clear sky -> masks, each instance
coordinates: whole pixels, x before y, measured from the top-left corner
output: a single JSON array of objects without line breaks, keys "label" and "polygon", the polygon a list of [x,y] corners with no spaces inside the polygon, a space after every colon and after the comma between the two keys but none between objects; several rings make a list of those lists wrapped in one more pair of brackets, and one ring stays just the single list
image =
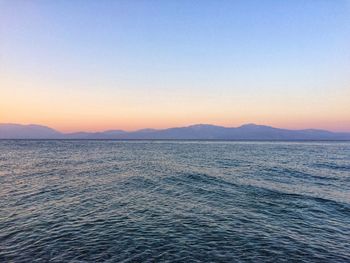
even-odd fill
[{"label": "clear sky", "polygon": [[255,123],[287,128],[322,128],[337,131],[350,131],[350,0],[294,0],[284,1],[272,0],[212,1],[184,0],[169,1],[153,0],[39,1],[21,0],[0,0],[0,122],[11,123],[33,123],[46,125],[64,131],[93,131],[119,128],[129,130],[148,127],[159,128],[187,125],[197,123],[207,123],[228,126],[238,126],[245,123]]}]

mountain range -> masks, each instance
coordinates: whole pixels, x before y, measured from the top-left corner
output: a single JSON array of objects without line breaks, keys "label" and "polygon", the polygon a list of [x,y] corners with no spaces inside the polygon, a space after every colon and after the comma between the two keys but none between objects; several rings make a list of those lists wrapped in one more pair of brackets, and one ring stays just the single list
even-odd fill
[{"label": "mountain range", "polygon": [[350,140],[350,133],[334,132],[323,130],[313,129],[293,130],[277,128],[263,125],[250,124],[246,124],[239,127],[227,127],[205,124],[198,124],[189,126],[164,129],[144,129],[135,131],[109,130],[101,132],[87,132],[63,133],[46,126],[32,124],[28,125],[16,124],[0,124],[0,139],[177,139],[200,140]]}]

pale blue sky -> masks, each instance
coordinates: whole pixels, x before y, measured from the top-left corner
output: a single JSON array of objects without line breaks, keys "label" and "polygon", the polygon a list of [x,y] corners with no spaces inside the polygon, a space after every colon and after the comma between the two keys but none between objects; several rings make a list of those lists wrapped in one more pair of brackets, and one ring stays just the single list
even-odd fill
[{"label": "pale blue sky", "polygon": [[[58,117],[58,111],[65,107],[71,119],[69,123],[74,123],[74,119],[88,119],[88,113],[78,115],[80,111],[90,111],[93,106],[99,114],[92,113],[92,119],[99,117],[105,121],[101,124],[81,123],[82,128],[86,127],[91,129],[108,126],[127,128],[143,126],[158,127],[196,122],[214,122],[227,125],[245,122],[258,122],[296,128],[308,125],[339,130],[350,129],[350,111],[343,98],[349,94],[350,56],[350,1],[332,0],[298,1],[151,1],[9,1],[0,0],[0,73],[3,79],[2,86],[7,102],[13,100],[12,104],[0,108],[3,120],[27,122],[42,121],[64,129],[79,129],[71,124],[64,125],[64,116]],[[49,115],[42,119],[32,118],[40,109],[48,111]],[[39,94],[37,98],[19,98],[18,92],[25,94]],[[15,108],[14,104],[22,104],[12,119],[9,112]],[[288,122],[283,122],[283,115],[272,115],[285,109]],[[310,111],[309,115],[299,122],[300,114]],[[128,124],[127,118],[117,117],[122,113],[131,116]],[[39,99],[49,101],[50,108],[45,104],[40,105]],[[137,116],[142,115],[148,121],[138,122]],[[30,107],[30,100],[38,106],[35,110]],[[177,113],[177,106],[187,109]],[[121,106],[113,107],[113,101]],[[293,106],[299,108],[294,113]],[[31,116],[27,110],[33,111]]]}]

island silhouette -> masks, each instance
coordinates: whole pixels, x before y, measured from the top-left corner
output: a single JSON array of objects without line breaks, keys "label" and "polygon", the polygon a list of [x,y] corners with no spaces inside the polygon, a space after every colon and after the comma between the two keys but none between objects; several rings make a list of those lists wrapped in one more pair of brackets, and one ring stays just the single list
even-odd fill
[{"label": "island silhouette", "polygon": [[121,139],[132,139],[136,140],[149,139],[158,140],[156,139],[193,140],[350,140],[350,133],[342,132],[333,132],[325,130],[315,129],[308,129],[294,130],[271,127],[271,126],[252,124],[247,124],[237,127],[228,127],[206,124],[197,124],[188,126],[163,129],[142,129],[134,131],[114,130],[110,130],[99,132],[84,132],[64,133],[46,126],[33,124],[28,125],[3,123],[5,124],[0,124],[0,139]]}]

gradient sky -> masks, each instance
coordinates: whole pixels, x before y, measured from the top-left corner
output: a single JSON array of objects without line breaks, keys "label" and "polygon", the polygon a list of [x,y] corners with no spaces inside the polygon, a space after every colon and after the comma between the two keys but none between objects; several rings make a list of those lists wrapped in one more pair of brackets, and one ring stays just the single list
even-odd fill
[{"label": "gradient sky", "polygon": [[177,1],[144,0],[98,1],[58,1],[0,0],[0,123],[33,123],[46,125],[64,131],[86,130],[91,131],[119,128],[129,130],[148,127],[160,128],[198,123],[208,123],[229,126],[238,126],[244,123],[255,123],[287,128],[322,128],[337,131],[350,131],[350,1],[341,0],[239,1]]}]

